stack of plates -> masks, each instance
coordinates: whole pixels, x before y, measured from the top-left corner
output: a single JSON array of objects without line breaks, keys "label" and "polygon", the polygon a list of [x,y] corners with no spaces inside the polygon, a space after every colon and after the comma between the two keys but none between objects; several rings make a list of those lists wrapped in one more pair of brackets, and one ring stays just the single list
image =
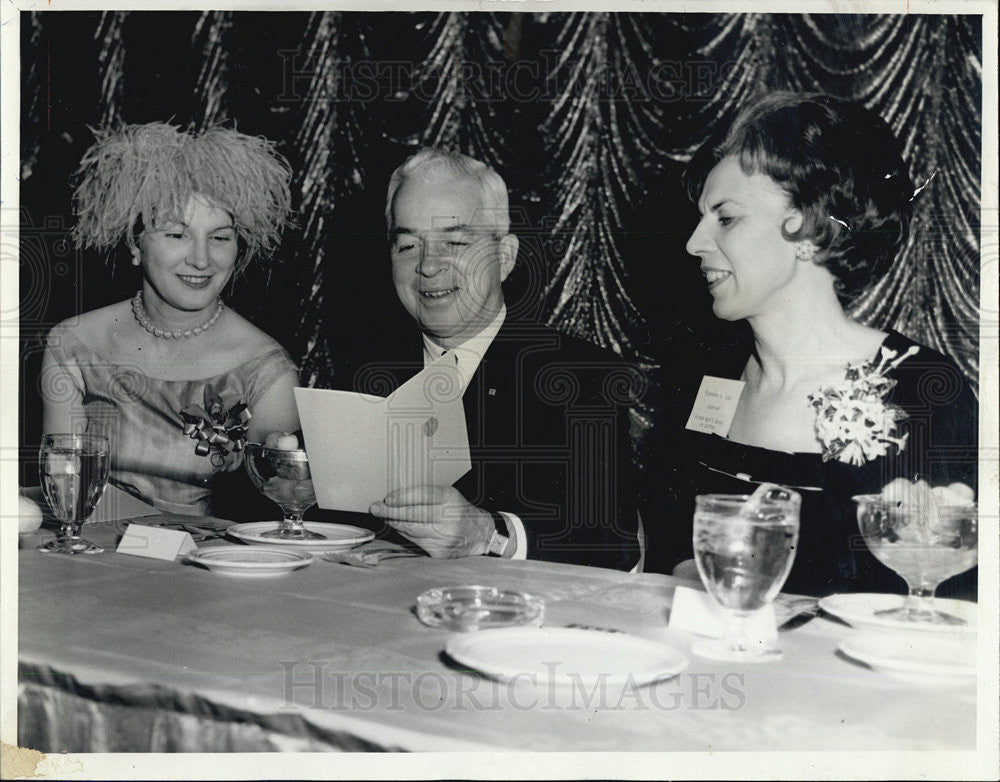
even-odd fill
[{"label": "stack of plates", "polygon": [[885,616],[880,613],[902,606],[905,598],[899,595],[883,594],[845,594],[826,597],[819,601],[820,607],[828,613],[863,631],[849,636],[838,646],[842,653],[884,674],[929,683],[957,683],[966,681],[974,683],[977,671],[976,641],[978,605],[972,602],[939,598],[933,601],[936,610],[961,620],[964,624],[939,624],[912,622]]}]

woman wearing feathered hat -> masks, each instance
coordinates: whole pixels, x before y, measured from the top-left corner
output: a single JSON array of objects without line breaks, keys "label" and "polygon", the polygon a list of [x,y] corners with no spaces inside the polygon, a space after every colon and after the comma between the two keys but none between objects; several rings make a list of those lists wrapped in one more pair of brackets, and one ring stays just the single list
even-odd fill
[{"label": "woman wearing feathered hat", "polygon": [[85,431],[107,435],[111,442],[111,483],[162,510],[195,515],[210,512],[214,476],[238,468],[243,439],[262,440],[265,433],[298,429],[292,390],[297,383],[297,369],[280,344],[225,305],[220,297],[231,277],[256,258],[268,259],[290,214],[289,167],[270,141],[219,126],[195,133],[160,122],[101,131],[81,162],[73,203],[78,220],[73,232],[77,245],[110,252],[122,246],[141,271],[141,286],[132,298],[64,321],[50,332],[42,368],[43,426],[45,432]]}]

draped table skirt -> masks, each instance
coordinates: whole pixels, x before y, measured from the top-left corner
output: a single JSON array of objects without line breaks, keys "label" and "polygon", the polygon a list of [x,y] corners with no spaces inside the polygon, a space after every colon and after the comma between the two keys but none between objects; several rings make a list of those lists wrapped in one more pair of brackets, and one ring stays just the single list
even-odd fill
[{"label": "draped table skirt", "polygon": [[[148,559],[108,551],[96,556],[42,555],[30,544],[20,550],[18,735],[21,746],[52,752],[259,752],[517,750],[557,751],[892,750],[976,748],[976,681],[943,686],[891,678],[845,657],[836,647],[853,629],[825,615],[778,634],[785,655],[779,663],[741,666],[707,661],[690,654],[693,635],[668,629],[667,620],[677,579],[655,574],[629,574],[603,569],[479,557],[459,560],[397,559],[370,570],[321,561],[277,579],[227,578],[189,564]],[[525,590],[546,599],[546,627],[582,626],[620,631],[672,645],[690,658],[689,668],[675,678],[625,691],[570,688],[554,691],[501,683],[465,669],[442,652],[451,633],[421,625],[413,612],[416,596],[430,587],[478,583]]]}]

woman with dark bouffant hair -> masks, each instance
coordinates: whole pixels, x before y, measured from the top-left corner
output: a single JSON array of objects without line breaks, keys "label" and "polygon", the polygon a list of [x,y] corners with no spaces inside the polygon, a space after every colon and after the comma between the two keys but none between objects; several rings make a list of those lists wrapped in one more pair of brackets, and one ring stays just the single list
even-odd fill
[{"label": "woman with dark bouffant hair", "polygon": [[240,466],[243,440],[263,440],[266,433],[299,429],[293,392],[298,369],[278,343],[225,305],[220,296],[233,275],[255,259],[269,260],[290,213],[289,166],[270,141],[220,127],[192,133],[162,122],[101,131],[81,162],[73,203],[79,221],[73,231],[77,245],[109,252],[122,248],[141,271],[141,286],[133,298],[69,319],[50,331],[41,372],[44,432],[85,432],[108,435],[111,443],[111,483],[163,511],[194,515],[209,514],[215,478]]},{"label": "woman with dark bouffant hair", "polygon": [[[727,133],[706,143],[693,158],[686,175],[687,188],[702,215],[686,246],[698,258],[718,319],[747,322],[753,340],[693,377],[685,409],[694,408],[704,375],[731,380],[714,415],[691,421],[674,447],[680,447],[688,468],[679,482],[684,498],[674,522],[690,523],[694,495],[714,492],[748,494],[765,481],[796,488],[803,496],[800,538],[786,592],[821,595],[845,591],[907,591],[902,580],[872,557],[859,537],[853,495],[878,492],[898,478],[926,481],[913,489],[945,491],[958,502],[972,499],[977,467],[977,404],[965,379],[951,359],[896,332],[860,323],[845,313],[844,305],[880,281],[908,239],[914,188],[895,135],[881,118],[858,104],[826,95],[772,93],[745,108]],[[650,551],[653,567],[668,571],[677,553]]]}]

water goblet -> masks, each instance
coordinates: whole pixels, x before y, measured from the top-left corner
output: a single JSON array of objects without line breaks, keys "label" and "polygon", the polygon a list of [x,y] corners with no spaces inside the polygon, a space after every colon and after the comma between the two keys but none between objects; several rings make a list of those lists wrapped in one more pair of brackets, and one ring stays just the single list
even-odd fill
[{"label": "water goblet", "polygon": [[976,566],[978,551],[978,505],[974,502],[936,502],[930,494],[905,501],[888,500],[880,494],[856,495],[859,529],[869,550],[882,563],[904,579],[908,587],[908,594],[902,606],[875,612],[876,616],[891,620],[947,626],[967,624],[964,620],[935,609],[934,595],[939,583]]},{"label": "water goblet", "polygon": [[773,600],[783,585],[790,571],[798,538],[801,498],[797,493],[783,489],[772,489],[760,496],[710,494],[696,497],[693,538],[696,565],[702,581],[713,600],[727,612],[725,637],[697,642],[691,647],[694,654],[711,659],[742,662],[762,662],[780,659],[782,652],[753,637],[750,622],[753,616]]},{"label": "water goblet", "polygon": [[78,536],[80,527],[90,516],[105,490],[109,475],[109,442],[107,437],[96,434],[44,434],[39,452],[39,471],[42,491],[55,517],[61,524],[56,538],[38,546],[38,550],[47,553],[86,554],[103,553],[103,548]]},{"label": "water goblet", "polygon": [[252,442],[245,447],[245,468],[254,486],[265,496],[280,506],[283,513],[283,521],[278,529],[261,533],[261,537],[285,540],[321,540],[325,537],[306,529],[303,520],[303,513],[316,502],[307,453],[302,449],[286,450],[268,447]]}]

